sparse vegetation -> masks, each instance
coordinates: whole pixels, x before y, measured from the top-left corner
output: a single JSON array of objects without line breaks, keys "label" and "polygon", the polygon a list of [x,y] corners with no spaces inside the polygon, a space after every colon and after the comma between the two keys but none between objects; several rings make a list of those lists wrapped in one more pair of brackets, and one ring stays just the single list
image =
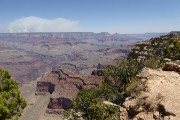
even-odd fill
[{"label": "sparse vegetation", "polygon": [[164,52],[164,56],[167,58],[169,58],[173,60],[179,60],[180,58],[180,41],[175,40],[171,40],[173,41],[171,42],[165,47]]},{"label": "sparse vegetation", "polygon": [[18,116],[20,116],[22,112],[22,109],[24,109],[27,103],[26,103],[25,99],[23,99],[20,95],[20,91],[18,86],[18,82],[15,80],[11,79],[11,77],[8,71],[0,69],[0,118],[1,120],[12,119],[18,119]]},{"label": "sparse vegetation", "polygon": [[153,112],[158,109],[159,104],[160,102],[163,98],[163,97],[159,92],[156,97],[157,98],[151,98],[149,95],[145,94],[142,93],[141,96],[137,97],[138,98],[136,102],[137,102],[136,105],[137,108],[142,107],[148,112]]},{"label": "sparse vegetation", "polygon": [[153,69],[161,68],[163,66],[162,59],[158,58],[160,57],[153,56],[152,57],[148,57],[144,59],[143,58],[140,62],[140,65],[141,69],[145,67]]},{"label": "sparse vegetation", "polygon": [[[162,62],[164,58],[169,58],[173,60],[179,59],[180,44],[178,40],[176,39],[172,41],[172,36],[168,35],[166,36],[162,36],[158,38],[152,38],[149,42],[137,45],[132,51],[128,57],[128,60],[119,63],[115,65],[108,66],[103,72],[104,78],[102,85],[97,88],[90,89],[88,90],[84,90],[80,91],[73,103],[73,109],[77,112],[81,112],[84,114],[84,118],[88,119],[107,119],[111,116],[115,115],[120,112],[115,109],[110,108],[103,104],[103,100],[109,101],[115,104],[120,105],[123,103],[126,97],[138,98],[137,105],[136,107],[144,107],[145,110],[150,111],[155,111],[158,107],[158,103],[155,101],[162,99],[162,95],[158,94],[156,100],[151,99],[146,96],[142,97],[141,91],[147,92],[148,90],[146,86],[146,80],[142,81],[138,80],[139,79],[135,76],[145,67],[156,69],[163,66]],[[139,53],[141,57],[139,60]],[[137,54],[135,53],[140,52]]]},{"label": "sparse vegetation", "polygon": [[139,96],[141,91],[148,91],[146,84],[146,80],[143,81],[136,78],[133,78],[132,83],[131,81],[131,85],[130,83],[126,88],[126,95],[132,97],[130,98],[135,98]]},{"label": "sparse vegetation", "polygon": [[[158,68],[159,66],[159,62],[156,63],[154,58],[146,58],[146,59],[139,61],[133,60],[129,60],[123,61],[115,65],[108,66],[104,71],[104,81],[101,86],[97,87],[98,88],[93,88],[86,90],[81,90],[78,94],[76,98],[73,102],[73,109],[77,114],[78,112],[82,113],[83,118],[90,120],[93,119],[95,120],[98,119],[108,120],[110,116],[112,117],[113,115],[116,120],[119,113],[118,107],[108,106],[103,103],[103,101],[109,101],[115,104],[120,105],[124,102],[125,98],[129,96],[138,96],[139,92],[143,90],[146,90],[146,84],[145,86],[146,81],[143,82],[138,80],[135,76],[145,67],[147,66],[153,68]],[[73,112],[66,112],[66,118],[71,115],[71,116],[75,116],[71,114]],[[153,66],[151,63],[154,62]]]},{"label": "sparse vegetation", "polygon": [[170,33],[170,34],[156,38],[153,38],[140,44],[138,44],[133,48],[128,57],[128,58],[139,59],[143,59],[149,57],[155,57],[159,59],[159,60],[163,60],[164,58],[168,58],[172,60],[179,60],[180,58],[180,40],[179,42],[180,36],[178,34],[174,33]]}]

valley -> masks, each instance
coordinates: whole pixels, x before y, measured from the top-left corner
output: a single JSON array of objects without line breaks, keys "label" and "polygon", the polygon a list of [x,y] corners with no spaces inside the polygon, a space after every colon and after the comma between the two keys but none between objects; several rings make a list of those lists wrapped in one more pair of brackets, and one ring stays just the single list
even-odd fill
[{"label": "valley", "polygon": [[[11,34],[0,34],[0,51],[1,49],[0,58],[0,67],[8,70],[12,73],[12,77],[18,80],[18,81],[21,86],[22,95],[27,101],[27,106],[20,118],[21,120],[34,119],[44,120],[57,119],[63,118],[63,112],[67,109],[71,108],[70,104],[76,97],[79,91],[83,89],[95,87],[101,85],[103,80],[100,73],[99,73],[103,66],[115,64],[122,60],[126,59],[131,49],[135,43],[144,41],[145,38],[152,37],[152,34],[137,35],[135,34],[123,35],[119,34],[99,33],[16,33]],[[154,38],[158,35],[160,36],[161,34],[154,34]]]},{"label": "valley", "polygon": [[18,80],[20,85],[35,80],[40,76],[47,71],[51,70],[53,67],[60,66],[63,68],[69,69],[78,74],[82,74],[89,75],[96,67],[98,63],[105,65],[112,64],[117,62],[122,59],[126,58],[126,56],[134,43],[140,41],[147,39],[153,36],[154,37],[162,35],[164,33],[148,34],[117,34],[119,33],[114,34],[110,34],[106,32],[99,33],[87,32],[64,32],[60,33],[0,33],[0,67],[1,67],[10,71],[14,79]]}]

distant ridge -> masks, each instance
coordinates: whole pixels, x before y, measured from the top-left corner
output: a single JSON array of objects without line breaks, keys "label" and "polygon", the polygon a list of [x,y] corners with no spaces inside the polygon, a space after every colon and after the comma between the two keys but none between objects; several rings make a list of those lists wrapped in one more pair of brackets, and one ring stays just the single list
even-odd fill
[{"label": "distant ridge", "polygon": [[172,31],[168,34],[178,35],[179,36],[180,35],[180,31]]},{"label": "distant ridge", "polygon": [[145,33],[131,34],[127,34],[115,33],[101,32],[97,33],[93,32],[20,32],[22,33],[19,32],[15,33],[0,33],[1,36],[11,36],[15,35],[20,36],[38,36],[36,35],[45,36],[58,36],[65,37],[63,36],[70,37],[74,37],[78,38],[80,37],[89,38],[93,39],[100,38],[104,37],[104,39],[111,38],[117,39],[120,38],[122,39],[123,37],[124,40],[131,39],[146,40],[152,38],[157,37],[168,34],[166,33]]}]

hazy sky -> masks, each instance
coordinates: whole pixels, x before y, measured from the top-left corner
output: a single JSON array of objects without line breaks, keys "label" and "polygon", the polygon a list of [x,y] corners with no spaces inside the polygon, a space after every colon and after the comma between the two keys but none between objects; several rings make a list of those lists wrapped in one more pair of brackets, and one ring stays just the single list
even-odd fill
[{"label": "hazy sky", "polygon": [[116,33],[114,32],[123,33],[134,33],[157,32],[168,32],[174,30],[180,30],[180,0],[0,0],[0,32],[55,32],[55,31],[60,32],[80,31],[105,32]]}]

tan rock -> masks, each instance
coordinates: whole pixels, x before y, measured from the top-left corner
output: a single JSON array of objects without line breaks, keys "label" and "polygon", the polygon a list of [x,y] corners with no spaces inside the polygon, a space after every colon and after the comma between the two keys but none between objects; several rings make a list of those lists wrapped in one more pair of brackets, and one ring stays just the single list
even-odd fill
[{"label": "tan rock", "polygon": [[148,90],[149,91],[144,91],[140,92],[140,96],[132,99],[126,99],[125,103],[123,105],[124,109],[131,115],[129,115],[129,119],[138,120],[179,120],[180,116],[180,76],[177,72],[171,71],[153,70],[155,69],[144,68],[140,74],[137,76],[142,80],[146,79],[147,81],[146,86],[147,84]]},{"label": "tan rock", "polygon": [[120,108],[120,117],[121,115],[120,120],[127,120],[128,118],[128,114],[125,108],[121,107]]},{"label": "tan rock", "polygon": [[153,115],[153,118],[156,120],[160,120],[160,116],[159,112],[156,111]]}]

